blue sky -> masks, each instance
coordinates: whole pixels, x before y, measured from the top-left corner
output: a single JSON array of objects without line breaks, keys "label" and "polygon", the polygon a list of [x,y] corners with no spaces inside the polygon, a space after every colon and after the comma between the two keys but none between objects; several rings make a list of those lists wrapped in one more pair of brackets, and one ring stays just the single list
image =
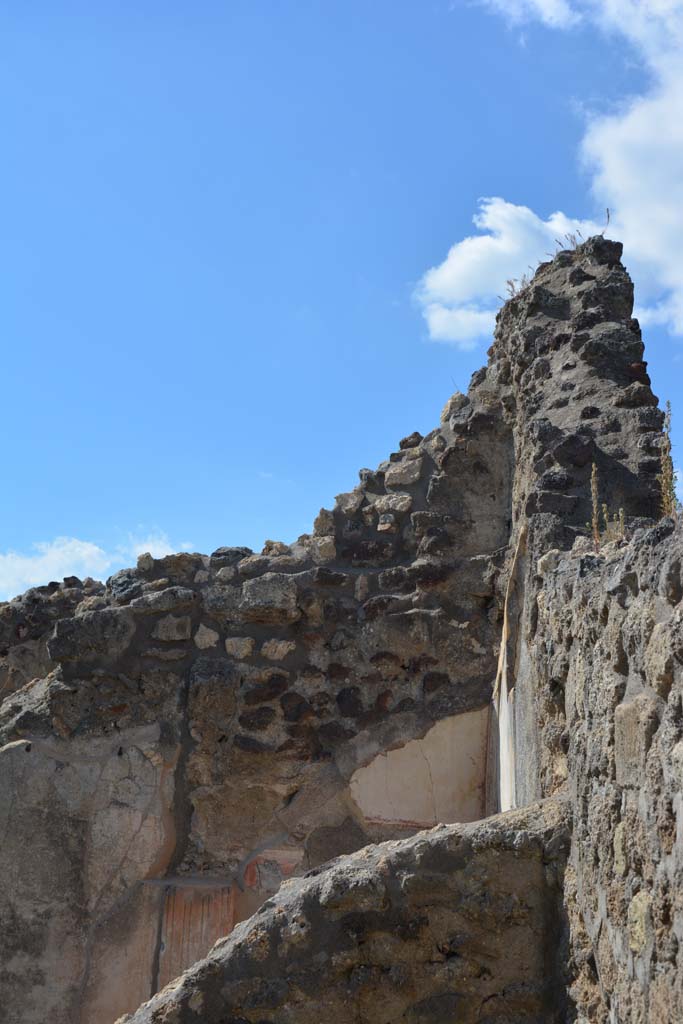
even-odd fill
[{"label": "blue sky", "polygon": [[434,427],[443,403],[484,362],[493,310],[505,279],[543,256],[558,229],[602,227],[607,204],[636,280],[652,377],[658,396],[673,401],[676,457],[683,447],[683,8],[682,0],[461,0],[262,0],[54,3],[39,1],[0,10],[0,101],[4,146],[0,175],[2,198],[4,490],[0,514],[0,598],[69,573],[104,577],[143,550],[210,550],[230,542],[260,548],[266,538],[290,540],[310,529],[317,510],[357,482],[357,470],[383,459],[405,434]]}]

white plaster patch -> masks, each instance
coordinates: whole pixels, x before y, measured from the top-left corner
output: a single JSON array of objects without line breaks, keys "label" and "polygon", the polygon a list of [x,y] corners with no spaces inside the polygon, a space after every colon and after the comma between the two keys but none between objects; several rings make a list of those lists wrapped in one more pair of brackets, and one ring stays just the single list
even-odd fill
[{"label": "white plaster patch", "polygon": [[487,742],[489,709],[481,709],[449,717],[439,722],[421,739],[411,741],[401,748],[378,755],[372,762],[354,773],[350,781],[351,794],[361,811],[369,820],[430,826],[439,823],[468,822],[484,816]]}]

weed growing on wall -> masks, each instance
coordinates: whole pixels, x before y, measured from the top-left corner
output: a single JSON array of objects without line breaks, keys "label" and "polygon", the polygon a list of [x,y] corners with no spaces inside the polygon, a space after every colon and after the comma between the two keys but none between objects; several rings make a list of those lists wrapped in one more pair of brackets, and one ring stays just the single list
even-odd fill
[{"label": "weed growing on wall", "polygon": [[671,404],[667,400],[660,459],[660,472],[658,476],[661,492],[661,516],[670,516],[677,519],[679,505],[676,494],[676,481],[672,455],[671,430]]},{"label": "weed growing on wall", "polygon": [[600,503],[599,490],[599,477],[597,467],[593,462],[591,476],[591,505],[592,509],[591,522],[585,525],[591,534],[596,553],[599,552],[602,544],[625,539],[626,535],[626,524],[624,508],[620,508],[617,512],[611,513],[606,503]]}]

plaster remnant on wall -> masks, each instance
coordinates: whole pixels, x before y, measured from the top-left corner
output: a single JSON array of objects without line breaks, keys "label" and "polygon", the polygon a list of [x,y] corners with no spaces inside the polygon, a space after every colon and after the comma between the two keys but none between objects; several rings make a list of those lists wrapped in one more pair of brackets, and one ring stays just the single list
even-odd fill
[{"label": "plaster remnant on wall", "polygon": [[427,827],[440,823],[467,822],[483,817],[489,711],[487,707],[446,718],[435,725],[421,738],[379,755],[366,766],[358,769],[350,779],[351,795],[365,817],[375,822],[412,824]]},{"label": "plaster remnant on wall", "polygon": [[[488,365],[474,374],[468,393],[449,400],[436,430],[405,436],[398,448],[315,519],[314,534],[262,548],[220,547],[209,556],[184,552],[155,559],[148,554],[101,585],[71,580],[34,590],[0,608],[0,766],[8,783],[0,792],[0,1003],[11,1024],[109,1024],[121,1012],[134,1012],[135,1024],[222,1024],[226,1021],[319,1024],[321,1004],[337,1024],[432,1024],[445,1020],[591,1021],[663,1022],[683,1015],[678,917],[681,820],[681,528],[659,518],[662,414],[652,393],[620,245],[600,237],[557,255],[499,313]],[[602,502],[623,514],[629,537],[595,552],[587,535],[594,464]],[[488,779],[487,808],[526,807],[471,825],[439,825],[406,842],[403,837],[434,823],[484,815],[484,780]],[[205,959],[135,1013],[135,1002],[197,956]],[[213,937],[253,914],[210,952]]]}]

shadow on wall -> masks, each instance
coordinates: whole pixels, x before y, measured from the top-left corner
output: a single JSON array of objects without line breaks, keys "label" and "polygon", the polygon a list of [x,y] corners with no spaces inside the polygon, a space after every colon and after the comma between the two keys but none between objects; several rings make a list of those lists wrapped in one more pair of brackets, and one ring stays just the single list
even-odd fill
[{"label": "shadow on wall", "polygon": [[[421,738],[379,755],[351,776],[348,795],[352,813],[346,827],[364,846],[368,834],[376,841],[409,835],[439,823],[464,823],[478,820],[485,815],[486,765],[489,707],[442,719]],[[283,880],[304,872],[308,866],[304,849],[290,846],[263,850],[248,863],[240,883],[185,879],[151,881],[147,885],[164,887],[156,989],[160,989],[209,952],[215,941],[230,934],[236,925],[252,916],[265,900],[276,893]],[[357,820],[363,823],[363,832],[358,828]]]}]

